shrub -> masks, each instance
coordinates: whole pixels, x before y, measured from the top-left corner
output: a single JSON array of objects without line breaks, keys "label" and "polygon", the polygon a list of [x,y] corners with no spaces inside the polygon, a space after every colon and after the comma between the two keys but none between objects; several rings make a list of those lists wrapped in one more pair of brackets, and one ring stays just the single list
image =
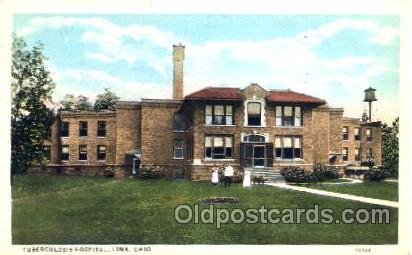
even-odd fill
[{"label": "shrub", "polygon": [[284,167],[281,171],[282,176],[284,176],[284,177],[287,182],[304,183],[310,182],[314,181],[314,180],[311,173],[307,171],[300,167],[296,167],[292,166],[293,167]]},{"label": "shrub", "polygon": [[146,165],[141,168],[141,178],[146,179],[158,179],[164,177],[164,174],[162,170],[159,166],[150,165]]},{"label": "shrub", "polygon": [[361,164],[361,166],[366,166],[370,168],[374,166],[375,165],[375,161],[374,158],[369,157],[366,161],[362,161]]},{"label": "shrub", "polygon": [[238,171],[237,170],[234,174],[233,179],[232,177],[232,182],[235,183],[242,183],[243,181],[243,173],[242,173]]},{"label": "shrub", "polygon": [[333,166],[326,166],[322,164],[316,164],[313,171],[312,176],[314,178],[318,181],[322,181],[326,180],[337,179],[340,177],[338,168]]},{"label": "shrub", "polygon": [[364,175],[364,180],[370,181],[379,182],[385,179],[389,176],[389,173],[383,169],[381,168],[372,168],[371,170],[367,171]]}]

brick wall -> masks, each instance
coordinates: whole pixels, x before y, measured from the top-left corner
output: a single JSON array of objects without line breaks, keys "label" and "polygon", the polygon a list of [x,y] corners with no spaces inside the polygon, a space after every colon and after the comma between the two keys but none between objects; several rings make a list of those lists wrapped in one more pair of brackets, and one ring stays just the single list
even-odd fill
[{"label": "brick wall", "polygon": [[[152,164],[161,166],[167,170],[167,175],[171,177],[173,176],[173,171],[178,168],[186,172],[186,167],[188,152],[187,132],[175,131],[173,127],[174,121],[174,115],[181,104],[181,101],[169,100],[155,100],[151,101],[143,101],[142,106],[141,120],[143,124],[141,130],[142,134],[141,137],[143,156],[142,164]],[[175,139],[179,139],[183,140],[184,148],[184,159],[173,159],[173,143]]]},{"label": "brick wall", "polygon": [[[367,152],[370,147],[373,151],[373,156],[376,165],[381,165],[381,144],[382,134],[380,122],[370,123],[361,123],[360,119],[352,118],[343,118],[342,127],[348,127],[349,133],[349,139],[346,141],[342,141],[342,147],[348,147],[348,161],[344,164],[351,164],[360,165],[360,161],[355,161],[355,148],[360,148],[361,152],[361,157],[362,161],[367,159]],[[360,128],[361,132],[361,140],[357,141],[354,136],[355,128]],[[367,141],[366,134],[366,130],[370,127],[372,136],[372,141]]]}]

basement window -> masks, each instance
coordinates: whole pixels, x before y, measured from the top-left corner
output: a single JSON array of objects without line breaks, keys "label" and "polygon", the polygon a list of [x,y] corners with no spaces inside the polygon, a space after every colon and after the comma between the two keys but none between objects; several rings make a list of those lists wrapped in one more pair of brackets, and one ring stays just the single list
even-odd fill
[{"label": "basement window", "polygon": [[233,158],[233,137],[231,136],[205,136],[205,158],[208,159],[229,159]]}]

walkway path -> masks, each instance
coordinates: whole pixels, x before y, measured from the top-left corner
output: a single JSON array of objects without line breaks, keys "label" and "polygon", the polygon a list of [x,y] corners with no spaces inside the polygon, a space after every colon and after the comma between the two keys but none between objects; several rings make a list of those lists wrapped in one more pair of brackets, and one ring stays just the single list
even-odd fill
[{"label": "walkway path", "polygon": [[399,207],[399,203],[394,201],[384,200],[352,195],[339,193],[321,190],[310,188],[299,186],[294,186],[282,183],[269,183],[266,185],[282,188],[298,191],[310,193],[319,195],[339,198],[356,201],[384,206],[397,208]]}]

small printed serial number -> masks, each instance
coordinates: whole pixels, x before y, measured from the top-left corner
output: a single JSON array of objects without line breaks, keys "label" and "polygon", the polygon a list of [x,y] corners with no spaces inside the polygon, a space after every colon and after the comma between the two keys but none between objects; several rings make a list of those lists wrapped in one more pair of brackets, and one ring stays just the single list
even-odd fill
[{"label": "small printed serial number", "polygon": [[355,248],[355,250],[356,252],[369,253],[372,251],[371,248]]}]

